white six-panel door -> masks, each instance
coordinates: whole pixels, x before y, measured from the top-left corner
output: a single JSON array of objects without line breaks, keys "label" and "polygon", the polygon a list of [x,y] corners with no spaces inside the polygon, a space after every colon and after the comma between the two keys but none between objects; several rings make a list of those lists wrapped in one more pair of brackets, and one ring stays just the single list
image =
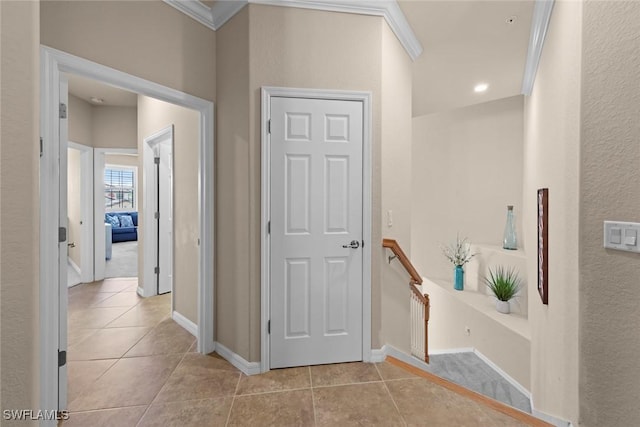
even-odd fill
[{"label": "white six-panel door", "polygon": [[363,150],[363,103],[352,101],[272,97],[271,102],[271,148],[270,211],[271,231],[270,266],[271,304],[270,368],[345,362],[362,360],[363,212],[362,180]]}]

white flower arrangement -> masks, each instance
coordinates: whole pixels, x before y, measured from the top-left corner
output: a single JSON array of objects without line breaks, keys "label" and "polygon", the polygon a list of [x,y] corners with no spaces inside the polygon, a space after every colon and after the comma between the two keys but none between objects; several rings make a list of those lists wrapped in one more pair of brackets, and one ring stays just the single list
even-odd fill
[{"label": "white flower arrangement", "polygon": [[459,266],[463,266],[471,260],[477,253],[471,253],[471,248],[467,238],[460,239],[458,234],[455,244],[451,244],[447,246],[441,245],[441,249],[446,258],[457,267]]}]

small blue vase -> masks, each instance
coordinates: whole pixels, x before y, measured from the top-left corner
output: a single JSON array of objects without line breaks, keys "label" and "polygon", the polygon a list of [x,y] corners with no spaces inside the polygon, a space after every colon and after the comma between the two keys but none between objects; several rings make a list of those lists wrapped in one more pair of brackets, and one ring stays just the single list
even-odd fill
[{"label": "small blue vase", "polygon": [[464,271],[462,266],[456,266],[455,268],[455,272],[454,289],[460,291],[462,291],[464,287]]}]

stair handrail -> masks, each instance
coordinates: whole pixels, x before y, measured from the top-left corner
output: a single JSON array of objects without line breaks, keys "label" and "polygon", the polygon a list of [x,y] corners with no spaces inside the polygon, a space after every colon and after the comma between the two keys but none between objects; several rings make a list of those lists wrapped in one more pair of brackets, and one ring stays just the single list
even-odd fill
[{"label": "stair handrail", "polygon": [[[422,278],[400,246],[398,242],[394,239],[383,238],[382,246],[391,250],[395,256],[400,262],[405,269],[409,273],[411,280],[410,284],[422,284],[423,281]],[[394,258],[390,257],[390,261]]]}]

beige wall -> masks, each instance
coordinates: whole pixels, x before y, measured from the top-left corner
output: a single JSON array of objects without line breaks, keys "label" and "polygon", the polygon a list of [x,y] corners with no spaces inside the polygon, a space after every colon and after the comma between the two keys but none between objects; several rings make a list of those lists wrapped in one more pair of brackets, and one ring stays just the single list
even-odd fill
[{"label": "beige wall", "polygon": [[137,148],[137,111],[136,107],[105,106],[92,106],[92,140],[94,148]]},{"label": "beige wall", "polygon": [[[249,142],[219,138],[218,142],[219,152],[217,164],[232,162],[236,167],[234,185],[218,189],[218,206],[232,202],[235,216],[228,215],[218,221],[218,229],[247,230],[238,234],[238,246],[233,250],[218,250],[218,274],[225,279],[218,281],[218,306],[229,304],[218,317],[218,340],[246,359],[252,361],[260,360],[260,87],[268,86],[361,90],[373,92],[373,153],[375,170],[379,172],[380,134],[380,82],[382,18],[256,5],[249,5],[248,17],[251,28],[249,32]],[[374,183],[374,242],[380,242],[379,225],[379,184]],[[379,296],[381,256],[374,259],[373,278],[373,293]],[[374,346],[379,346],[380,330],[372,332]],[[219,120],[219,136],[223,133],[224,122]],[[380,317],[379,311],[373,314],[375,319]],[[225,61],[226,57],[220,56],[217,61]],[[234,319],[241,322],[233,327]],[[223,145],[234,145],[223,150]],[[237,70],[241,79],[243,70]]]},{"label": "beige wall", "polygon": [[[531,328],[531,388],[534,408],[577,424],[578,420],[578,314],[579,300],[578,271],[578,248],[583,239],[579,237],[579,219],[580,121],[581,3],[560,1],[555,4],[532,95],[525,101],[524,194],[524,210],[525,250],[529,257],[527,280],[529,297],[529,321]],[[534,255],[537,250],[537,188],[549,188],[549,305],[543,305],[537,291],[537,261]],[[602,223],[594,232],[601,247]],[[609,394],[603,389],[598,387],[598,395],[601,399]],[[611,425],[608,419],[603,425]]]},{"label": "beige wall", "polygon": [[[199,229],[198,214],[199,208],[198,179],[200,114],[196,111],[140,95],[138,99],[138,135],[139,171],[143,171],[144,157],[143,139],[171,125],[174,125],[173,168],[173,181],[174,185],[173,200],[173,237],[174,241],[173,252],[174,261],[173,274],[173,309],[196,324],[198,320],[198,262],[199,254],[198,247]],[[139,215],[139,227],[144,227],[144,214],[141,202],[138,207]],[[143,257],[139,256],[138,269],[140,282],[143,282]],[[139,253],[143,253],[144,244],[143,233],[138,233]],[[138,186],[142,189],[143,173],[138,173]]]},{"label": "beige wall", "polygon": [[76,247],[69,247],[69,251],[68,255],[77,266],[82,268],[81,261],[81,250],[82,246],[81,227],[80,222],[82,218],[81,213],[81,151],[69,147],[67,159],[68,164],[67,171],[67,205],[68,227],[69,232],[68,237],[68,243],[74,242]]},{"label": "beige wall", "polygon": [[216,112],[216,216],[215,235],[216,311],[216,340],[248,359],[249,355],[249,322],[254,317],[259,318],[259,312],[250,311],[248,306],[250,292],[249,279],[248,245],[250,236],[248,199],[247,192],[249,185],[249,62],[249,8],[245,7],[217,32],[217,68],[216,77],[218,102]]},{"label": "beige wall", "polygon": [[457,233],[475,243],[501,246],[506,219],[506,205],[514,205],[520,248],[523,240],[521,221],[523,207],[522,184],[523,152],[523,98],[519,96],[445,112],[413,118],[413,150],[412,155],[413,185],[412,228],[413,235],[412,246],[413,259],[420,272],[427,277],[453,280],[453,267],[442,254],[440,245],[455,242]]},{"label": "beige wall", "polygon": [[[106,153],[105,156],[105,164],[124,166],[132,166],[139,167],[139,155],[115,154],[110,154]],[[137,145],[135,148],[138,149]]]},{"label": "beige wall", "polygon": [[68,137],[70,141],[87,146],[93,147],[93,109],[92,105],[85,101],[70,94],[69,93],[68,102]]},{"label": "beige wall", "polygon": [[[382,22],[381,65],[381,140],[380,171],[374,174],[381,189],[381,203],[373,206],[384,218],[377,225],[382,237],[396,239],[411,259],[412,227],[411,201],[412,197],[412,166],[411,162],[412,154],[412,61],[387,24]],[[380,295],[374,294],[374,305],[381,304],[381,319],[382,335],[376,348],[383,344],[389,344],[410,354],[410,335],[408,331],[410,307],[409,275],[397,262],[390,265],[385,262],[387,254],[381,247],[381,242],[379,238],[372,242],[374,259],[381,270],[382,275]],[[386,216],[387,211],[392,211],[393,225],[389,228]],[[380,313],[379,309],[373,313]]]},{"label": "beige wall", "polygon": [[[638,113],[640,109],[640,5],[636,2],[609,2],[587,1],[583,4],[582,51],[581,123],[579,215],[580,328],[579,367],[581,425],[590,426],[623,426],[640,425],[640,408],[635,397],[640,395],[640,336],[638,329],[640,321],[640,255],[604,249],[602,239],[603,220],[640,221],[640,125]],[[567,315],[577,315],[572,301],[566,301]],[[576,360],[573,351],[570,358]],[[558,286],[564,283],[553,281]]]},{"label": "beige wall", "polygon": [[[39,201],[38,197],[39,179],[38,171],[39,165],[38,141],[39,135],[39,2],[9,2],[1,1],[0,6],[0,103],[0,221],[2,225],[0,232],[0,334],[2,339],[0,348],[1,404],[2,409],[38,408],[39,396],[39,291]],[[2,421],[2,425],[35,425],[35,423]]]},{"label": "beige wall", "polygon": [[41,11],[41,43],[46,45],[166,86],[171,87],[208,100],[215,100],[215,32],[161,1],[43,1]]}]

